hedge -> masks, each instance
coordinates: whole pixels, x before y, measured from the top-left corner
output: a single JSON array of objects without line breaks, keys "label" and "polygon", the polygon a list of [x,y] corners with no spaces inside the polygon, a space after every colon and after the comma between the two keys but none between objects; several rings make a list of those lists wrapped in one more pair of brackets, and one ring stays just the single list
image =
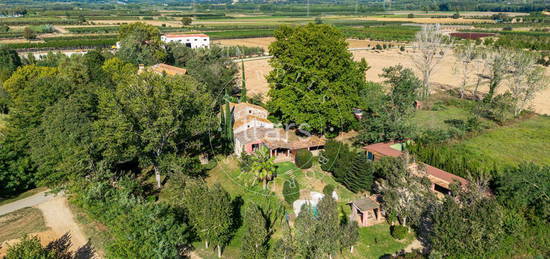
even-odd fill
[{"label": "hedge", "polygon": [[408,228],[400,225],[393,225],[395,226],[391,226],[390,230],[391,236],[395,238],[396,239],[401,240],[405,238],[408,232]]},{"label": "hedge", "polygon": [[285,201],[289,204],[293,204],[293,202],[299,199],[300,193],[300,187],[297,181],[291,180],[286,180],[283,185],[283,194]]},{"label": "hedge", "polygon": [[16,43],[4,44],[7,48],[16,49],[35,49],[58,48],[78,48],[101,47],[111,47],[116,43],[116,39],[100,39],[96,40],[64,40],[52,41],[41,43],[35,43],[31,42],[27,43]]},{"label": "hedge", "polygon": [[295,159],[295,163],[298,168],[304,169],[308,169],[312,167],[312,163],[313,157],[312,153],[308,150],[306,149],[299,149],[296,154]]}]

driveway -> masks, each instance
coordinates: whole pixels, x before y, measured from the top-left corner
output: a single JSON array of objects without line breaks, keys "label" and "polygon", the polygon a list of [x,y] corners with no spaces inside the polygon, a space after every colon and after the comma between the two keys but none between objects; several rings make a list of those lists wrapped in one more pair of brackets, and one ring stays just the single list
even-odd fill
[{"label": "driveway", "polygon": [[[37,205],[48,201],[53,199],[56,196],[53,194],[47,194],[47,190],[42,192],[38,193],[29,197],[4,205],[0,206],[0,216],[4,215],[17,210],[27,207],[32,207]],[[61,192],[60,195],[62,195]]]}]

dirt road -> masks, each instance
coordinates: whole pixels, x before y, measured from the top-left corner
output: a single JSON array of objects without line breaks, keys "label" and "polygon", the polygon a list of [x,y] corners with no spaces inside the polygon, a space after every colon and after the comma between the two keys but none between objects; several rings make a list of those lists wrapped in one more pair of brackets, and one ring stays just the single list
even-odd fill
[{"label": "dirt road", "polygon": [[42,211],[45,220],[46,226],[50,228],[59,237],[68,232],[71,236],[72,245],[71,250],[73,251],[85,245],[88,241],[83,232],[74,220],[73,215],[68,206],[65,196],[57,196],[55,198],[40,204],[36,207]]}]

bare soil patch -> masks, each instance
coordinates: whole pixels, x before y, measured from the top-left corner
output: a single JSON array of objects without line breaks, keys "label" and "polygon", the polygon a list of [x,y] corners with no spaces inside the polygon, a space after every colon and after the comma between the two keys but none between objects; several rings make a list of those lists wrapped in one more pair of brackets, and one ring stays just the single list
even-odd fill
[{"label": "bare soil patch", "polygon": [[[384,80],[380,76],[383,68],[400,64],[415,71],[419,75],[417,70],[410,57],[414,53],[408,48],[404,53],[396,49],[391,49],[382,51],[364,50],[353,51],[354,59],[359,60],[364,57],[371,67],[366,73],[366,78],[368,81],[381,82]],[[245,69],[248,94],[251,96],[258,94],[262,94],[265,98],[269,89],[267,81],[265,77],[271,70],[268,59],[262,60],[245,61]],[[433,74],[432,81],[435,90],[439,87],[448,88],[458,87],[460,84],[460,77],[455,69],[456,65],[455,59],[450,53],[440,62]],[[550,114],[550,87],[538,95],[533,102],[533,107],[535,112],[543,114]],[[487,83],[483,82],[479,91],[487,91]],[[506,90],[504,83],[498,91],[502,92]],[[546,74],[550,76],[550,68],[546,68]],[[468,88],[473,89],[472,84]]]},{"label": "bare soil patch", "polygon": [[38,232],[46,231],[47,229],[43,215],[39,209],[27,207],[7,214],[0,217],[0,243],[8,240],[20,238],[27,234]]}]

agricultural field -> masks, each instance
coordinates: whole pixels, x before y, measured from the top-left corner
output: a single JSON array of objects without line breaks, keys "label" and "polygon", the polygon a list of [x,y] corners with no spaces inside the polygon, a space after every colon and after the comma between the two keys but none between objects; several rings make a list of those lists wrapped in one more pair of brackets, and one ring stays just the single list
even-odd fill
[{"label": "agricultural field", "polygon": [[[355,60],[365,59],[371,68],[366,73],[367,80],[377,82],[382,82],[383,80],[380,76],[383,68],[400,64],[416,71],[416,67],[410,57],[414,51],[407,47],[405,51],[400,51],[396,44],[392,49],[380,50],[360,50],[352,51]],[[267,59],[261,60],[251,60],[245,62],[245,71],[247,75],[246,79],[248,88],[248,95],[253,96],[259,94],[266,96],[269,89],[267,81],[265,78],[271,69]],[[444,57],[439,63],[433,74],[433,81],[434,89],[444,89],[455,88],[460,85],[460,78],[455,68],[457,64],[454,56],[450,54]],[[534,99],[533,106],[535,112],[545,114],[550,114],[550,103],[547,101],[550,97],[550,89],[546,89]],[[250,46],[254,46],[255,43],[265,48],[266,45],[274,39],[267,38],[265,39],[246,39]],[[365,40],[363,47],[373,47],[374,45]],[[479,90],[486,91],[487,87],[485,80]],[[546,74],[550,76],[550,68],[546,67]],[[468,89],[473,89],[473,85],[469,85]],[[240,41],[234,41],[235,44]]]}]

